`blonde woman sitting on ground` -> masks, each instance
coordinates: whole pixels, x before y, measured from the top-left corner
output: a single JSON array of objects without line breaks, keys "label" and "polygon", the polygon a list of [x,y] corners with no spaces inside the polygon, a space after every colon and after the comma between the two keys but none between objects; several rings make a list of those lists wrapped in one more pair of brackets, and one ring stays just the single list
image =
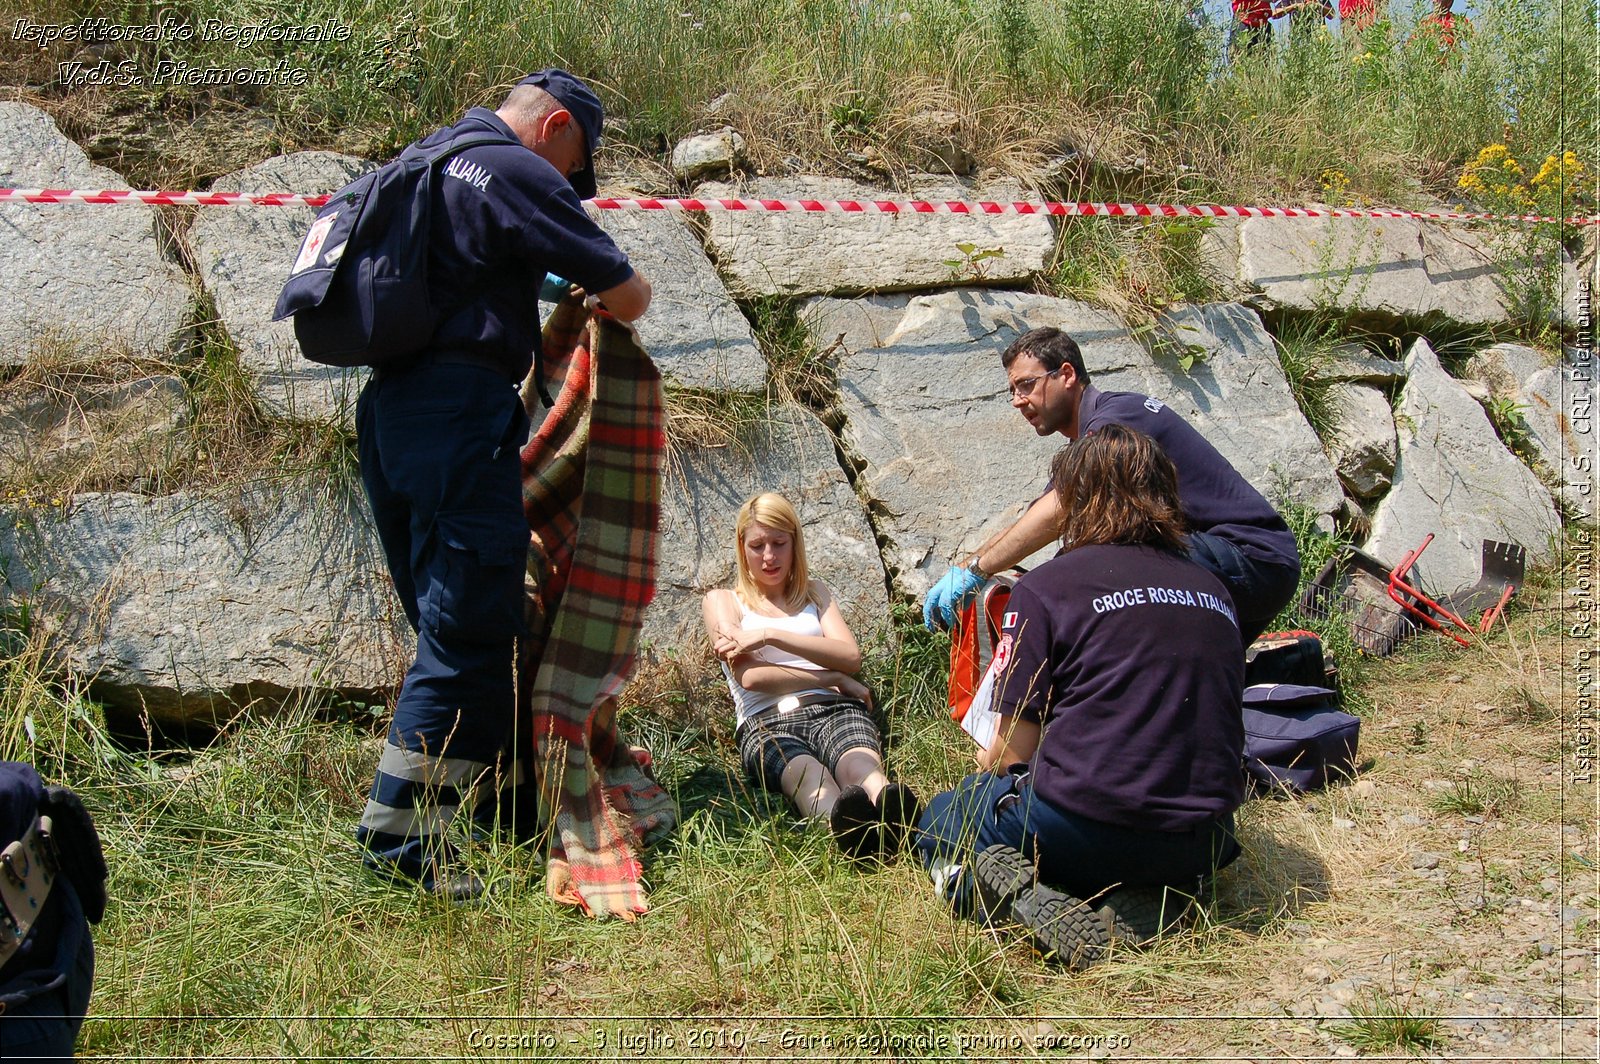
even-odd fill
[{"label": "blonde woman sitting on ground", "polygon": [[736,710],[736,741],[743,767],[754,783],[784,794],[804,817],[826,818],[842,850],[853,858],[897,851],[921,809],[913,792],[885,776],[879,732],[870,714],[871,693],[853,674],[861,667],[861,651],[828,587],[809,577],[800,522],[792,504],[776,493],[754,496],[741,507],[736,520],[737,575],[734,588],[710,591],[702,602],[706,631],[727,679]]}]

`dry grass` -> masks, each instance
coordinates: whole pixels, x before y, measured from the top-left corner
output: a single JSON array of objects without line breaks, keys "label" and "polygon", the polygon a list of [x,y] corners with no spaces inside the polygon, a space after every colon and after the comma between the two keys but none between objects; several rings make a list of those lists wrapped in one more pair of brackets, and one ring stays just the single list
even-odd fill
[{"label": "dry grass", "polygon": [[749,425],[764,420],[765,403],[761,398],[737,393],[724,393],[672,388],[665,392],[666,432],[668,450],[717,450],[741,444]]},{"label": "dry grass", "polygon": [[769,401],[761,396],[733,392],[717,393],[688,389],[671,388],[665,392],[665,449],[663,457],[664,492],[676,491],[687,498],[690,477],[689,464],[706,453],[732,449],[744,455],[752,454],[750,444],[755,434],[767,423],[770,409]]},{"label": "dry grass", "polygon": [[948,138],[955,147],[970,154],[975,164],[994,174],[1029,179],[1042,161],[1073,142],[1074,132],[1084,124],[1083,113],[1071,100],[1061,100],[1059,115],[987,92],[981,83],[908,71],[885,78],[869,92],[859,89],[860,81],[841,83],[817,68],[826,65],[818,56],[807,56],[777,76],[755,70],[744,83],[732,85],[729,100],[699,123],[707,127],[730,124],[746,136],[746,155],[752,168],[761,173],[785,173],[797,164],[805,172],[834,172],[879,180],[901,189],[911,188],[913,175],[949,172],[939,156],[929,151],[928,116],[944,114],[956,116]]},{"label": "dry grass", "polygon": [[153,492],[172,486],[193,455],[189,398],[174,363],[122,354],[84,358],[78,345],[64,342],[36,343],[28,363],[0,385],[0,422],[6,442],[0,457],[0,480],[12,499],[35,500],[97,490],[139,490]]},{"label": "dry grass", "polygon": [[[1421,192],[1452,198],[1461,163],[1494,139],[1514,140],[1535,154],[1570,146],[1593,166],[1595,127],[1574,117],[1593,112],[1593,25],[1582,5],[1492,7],[1477,13],[1475,42],[1460,63],[1442,64],[1405,43],[1415,11],[1397,10],[1393,28],[1363,43],[1324,32],[1254,64],[1225,59],[1226,10],[1201,20],[1158,0],[1087,2],[908,0],[898,6],[842,0],[754,4],[738,0],[673,8],[616,0],[577,20],[495,0],[469,7],[443,0],[312,0],[298,9],[309,22],[332,13],[353,30],[349,40],[301,44],[258,41],[249,58],[268,65],[279,59],[309,74],[305,85],[274,88],[61,87],[54,64],[76,58],[77,44],[0,39],[0,95],[40,105],[138,186],[183,187],[281,150],[330,147],[381,158],[472,104],[489,103],[537,55],[595,79],[619,122],[615,139],[660,162],[675,141],[699,129],[731,123],[746,136],[753,163],[765,173],[830,172],[904,180],[911,172],[942,169],[924,147],[919,115],[957,114],[959,139],[989,171],[1029,179],[1036,162],[1069,145],[1091,158],[1098,191],[1121,198],[1188,197],[1305,201],[1327,167],[1347,171],[1355,200],[1414,201]],[[231,43],[131,44],[117,54],[148,70],[157,58],[179,57],[200,66],[238,61]],[[135,25],[152,11],[149,4],[21,1],[17,11],[41,21],[97,14]],[[274,6],[257,0],[226,7],[216,0],[175,0],[161,9],[197,24],[209,17],[251,19]],[[714,115],[708,105],[732,93]]]},{"label": "dry grass", "polygon": [[1207,220],[1177,220],[1133,224],[1098,218],[1067,218],[1042,286],[1047,293],[1075,298],[1109,310],[1128,325],[1134,336],[1147,341],[1159,334],[1158,325],[1163,310],[1176,303],[1197,303],[1219,298],[1219,281],[1199,256],[1201,236],[1214,224]]}]

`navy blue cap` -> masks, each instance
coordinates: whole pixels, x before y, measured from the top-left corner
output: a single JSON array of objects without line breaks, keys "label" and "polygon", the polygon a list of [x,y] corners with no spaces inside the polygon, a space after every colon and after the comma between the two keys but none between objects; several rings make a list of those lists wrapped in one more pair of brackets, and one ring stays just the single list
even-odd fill
[{"label": "navy blue cap", "polygon": [[598,98],[586,84],[566,71],[558,68],[549,68],[530,74],[517,84],[535,86],[549,93],[571,114],[582,130],[586,139],[584,168],[568,178],[580,198],[587,199],[595,197],[596,189],[593,155],[600,143],[604,118],[602,106]]}]

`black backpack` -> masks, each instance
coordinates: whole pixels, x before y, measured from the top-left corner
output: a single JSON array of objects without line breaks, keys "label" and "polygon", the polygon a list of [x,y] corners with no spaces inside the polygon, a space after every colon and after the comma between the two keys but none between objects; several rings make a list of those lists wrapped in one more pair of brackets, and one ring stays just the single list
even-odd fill
[{"label": "black backpack", "polygon": [[484,144],[521,143],[499,132],[477,131],[456,136],[443,144],[425,149],[412,144],[394,160],[348,184],[330,197],[304,236],[274,310],[274,322],[293,315],[296,338],[307,360],[339,367],[394,365],[424,350],[443,315],[428,296],[427,267],[433,182],[442,161],[468,148]]},{"label": "black backpack", "polygon": [[1325,652],[1321,637],[1305,629],[1264,633],[1246,648],[1245,685],[1280,683],[1324,687],[1339,690],[1337,666]]},{"label": "black backpack", "polygon": [[[87,921],[98,924],[106,911],[108,870],[94,821],[77,795],[64,787],[44,785],[31,764],[0,760],[0,974],[0,1014],[43,991],[55,988],[66,974],[77,955],[58,918],[51,919],[48,911],[61,912],[63,904],[53,888],[62,876],[71,883]],[[58,978],[40,983],[38,974],[54,970]]]}]

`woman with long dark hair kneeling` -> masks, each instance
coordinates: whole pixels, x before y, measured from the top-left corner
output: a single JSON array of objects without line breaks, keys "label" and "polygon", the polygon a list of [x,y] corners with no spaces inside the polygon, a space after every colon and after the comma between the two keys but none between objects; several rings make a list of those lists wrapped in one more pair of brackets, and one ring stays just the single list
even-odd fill
[{"label": "woman with long dark hair kneeling", "polygon": [[1002,719],[998,735],[978,759],[983,770],[932,801],[920,824],[919,849],[937,884],[958,911],[995,924],[1020,924],[1044,954],[1070,966],[1093,962],[1113,940],[1145,940],[1171,923],[1203,880],[1238,855],[1232,815],[1243,799],[1242,642],[1231,599],[1219,579],[1187,558],[1175,469],[1158,445],[1136,430],[1110,424],[1067,445],[1053,461],[1052,479],[1065,515],[1060,555],[1023,576],[1013,589],[995,656],[1001,662],[994,704]]}]

